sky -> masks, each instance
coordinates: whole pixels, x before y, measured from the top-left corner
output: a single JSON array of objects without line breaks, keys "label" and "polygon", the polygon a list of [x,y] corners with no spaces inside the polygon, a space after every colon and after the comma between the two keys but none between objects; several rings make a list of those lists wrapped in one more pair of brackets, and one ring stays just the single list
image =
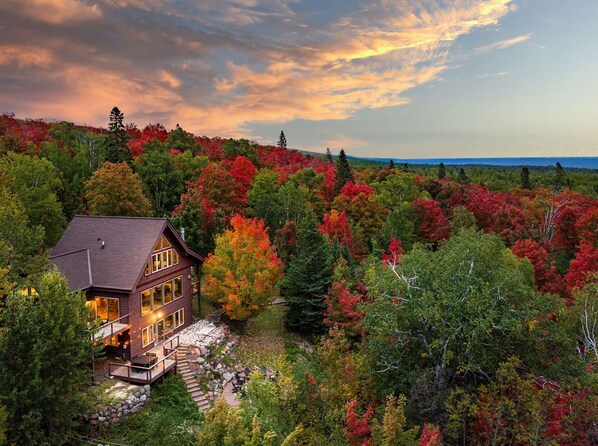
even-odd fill
[{"label": "sky", "polygon": [[111,107],[117,106],[125,113],[125,120],[141,127],[157,121],[172,129],[177,123],[190,132],[203,135],[254,139],[263,144],[275,144],[282,129],[291,148],[318,151],[345,149],[352,156],[409,158],[557,156],[598,156],[598,1],[592,0],[104,0],[0,0],[0,112],[11,112],[21,117],[63,120],[106,127]]}]

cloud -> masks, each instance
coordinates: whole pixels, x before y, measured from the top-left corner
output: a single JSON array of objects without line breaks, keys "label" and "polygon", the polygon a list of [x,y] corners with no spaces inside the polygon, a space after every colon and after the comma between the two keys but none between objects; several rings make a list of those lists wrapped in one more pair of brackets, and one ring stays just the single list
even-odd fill
[{"label": "cloud", "polygon": [[480,74],[479,73],[478,78],[482,79],[491,78],[495,78],[508,76],[510,74],[508,71],[504,70],[496,73],[486,73]]},{"label": "cloud", "polygon": [[335,6],[321,5],[316,10],[311,3],[300,0],[160,0],[150,1],[132,0],[8,0],[0,4],[0,86],[4,93],[0,107],[27,116],[65,119],[103,125],[112,106],[119,105],[128,118],[140,124],[158,120],[169,126],[179,123],[193,132],[249,137],[248,124],[254,122],[277,123],[297,119],[313,120],[344,119],[361,110],[403,105],[410,102],[409,90],[441,78],[441,74],[458,59],[504,48],[531,38],[531,34],[481,47],[466,55],[454,53],[453,42],[479,28],[494,26],[514,8],[512,0],[398,1],[390,0],[366,1],[356,7],[352,1]]}]

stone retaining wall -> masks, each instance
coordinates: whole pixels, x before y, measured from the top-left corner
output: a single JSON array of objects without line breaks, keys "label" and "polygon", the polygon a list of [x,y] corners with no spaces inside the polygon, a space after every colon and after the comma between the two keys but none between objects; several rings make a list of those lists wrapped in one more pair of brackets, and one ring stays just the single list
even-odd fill
[{"label": "stone retaining wall", "polygon": [[108,405],[97,405],[85,418],[90,425],[98,427],[108,427],[112,423],[118,423],[124,417],[132,413],[136,413],[144,407],[150,400],[150,386],[146,385],[141,387],[131,395],[122,401]]}]

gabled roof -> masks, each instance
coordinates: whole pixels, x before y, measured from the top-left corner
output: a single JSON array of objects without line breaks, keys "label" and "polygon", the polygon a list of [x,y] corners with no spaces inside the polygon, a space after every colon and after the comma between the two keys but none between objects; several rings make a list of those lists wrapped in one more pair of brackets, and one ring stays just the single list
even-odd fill
[{"label": "gabled roof", "polygon": [[170,232],[181,244],[186,254],[190,255],[201,261],[201,257],[190,250],[179,236],[177,232],[165,218],[75,216],[53,250],[50,259],[66,276],[72,291],[85,290],[91,287],[128,291],[133,290],[159,237],[166,231]]}]

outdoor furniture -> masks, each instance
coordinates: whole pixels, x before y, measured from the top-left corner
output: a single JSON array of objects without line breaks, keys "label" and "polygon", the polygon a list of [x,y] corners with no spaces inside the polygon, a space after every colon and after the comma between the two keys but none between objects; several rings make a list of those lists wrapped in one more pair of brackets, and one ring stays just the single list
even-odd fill
[{"label": "outdoor furniture", "polygon": [[134,371],[142,371],[156,364],[157,360],[157,356],[154,354],[149,354],[145,353],[131,360],[131,364]]}]

